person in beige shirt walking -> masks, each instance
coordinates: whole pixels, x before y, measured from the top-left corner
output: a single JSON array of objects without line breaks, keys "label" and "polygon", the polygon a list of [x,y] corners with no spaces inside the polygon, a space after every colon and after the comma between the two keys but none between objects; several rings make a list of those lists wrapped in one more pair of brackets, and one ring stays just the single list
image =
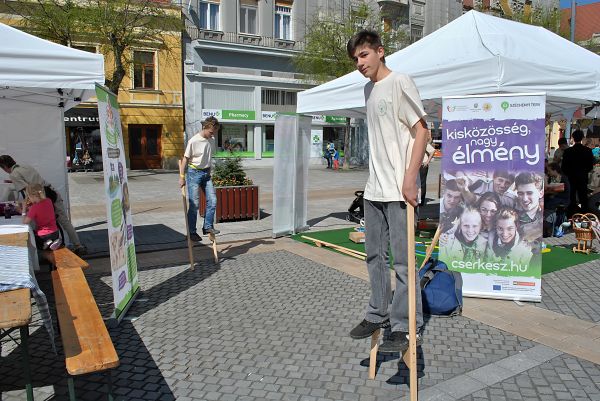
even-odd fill
[{"label": "person in beige shirt walking", "polygon": [[192,241],[201,241],[201,237],[197,234],[197,219],[199,207],[199,192],[200,188],[204,192],[206,199],[206,211],[202,230],[204,234],[217,234],[221,231],[214,229],[214,219],[217,202],[216,193],[211,178],[211,174],[212,154],[215,147],[214,140],[214,136],[218,131],[220,126],[218,120],[214,117],[208,117],[202,123],[202,129],[188,141],[180,167],[179,185],[182,187],[187,185],[189,206],[187,215],[189,231],[189,236]]}]

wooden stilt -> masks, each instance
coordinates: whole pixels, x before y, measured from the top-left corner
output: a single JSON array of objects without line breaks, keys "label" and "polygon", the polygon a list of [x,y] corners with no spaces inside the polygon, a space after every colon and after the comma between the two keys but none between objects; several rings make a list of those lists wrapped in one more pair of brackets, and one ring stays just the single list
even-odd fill
[{"label": "wooden stilt", "polygon": [[380,328],[372,334],[371,339],[371,346],[369,362],[369,379],[375,379],[376,371],[376,365],[380,333]]},{"label": "wooden stilt", "polygon": [[415,213],[414,208],[411,204],[407,202],[407,225],[408,247],[408,297],[409,319],[409,347],[403,357],[405,362],[409,369],[410,401],[417,401],[418,397],[417,369],[416,318],[416,266],[415,243]]},{"label": "wooden stilt", "polygon": [[218,263],[219,259],[218,258],[218,251],[216,237],[213,233],[209,233],[209,239],[212,243],[212,247],[214,258],[215,263]]},{"label": "wooden stilt", "polygon": [[[187,190],[186,186],[182,186],[181,189],[183,205],[184,214],[184,218],[186,225],[186,233],[188,249],[188,254],[190,262],[190,269],[194,271],[195,265],[193,251],[193,245],[192,241],[190,237],[189,229],[189,225],[187,216],[188,212],[188,207]],[[180,171],[182,171],[181,166],[182,160],[178,161],[180,167]]]}]

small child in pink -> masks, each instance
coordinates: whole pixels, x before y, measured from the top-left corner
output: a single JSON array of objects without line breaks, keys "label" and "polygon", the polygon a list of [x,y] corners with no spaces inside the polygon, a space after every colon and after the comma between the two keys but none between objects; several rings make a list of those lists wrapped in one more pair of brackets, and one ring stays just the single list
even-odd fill
[{"label": "small child in pink", "polygon": [[26,214],[24,209],[23,216],[23,223],[28,224],[33,220],[36,224],[35,235],[36,245],[38,249],[43,250],[49,249],[54,250],[58,249],[62,243],[59,237],[58,227],[56,221],[54,208],[51,200],[45,196],[44,188],[39,184],[31,184],[26,187],[26,192],[27,198],[24,206],[28,206]]}]

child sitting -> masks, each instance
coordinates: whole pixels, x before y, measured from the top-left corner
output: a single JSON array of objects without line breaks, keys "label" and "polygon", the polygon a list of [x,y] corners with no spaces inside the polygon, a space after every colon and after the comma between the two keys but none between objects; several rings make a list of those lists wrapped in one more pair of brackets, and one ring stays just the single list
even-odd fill
[{"label": "child sitting", "polygon": [[59,237],[58,227],[56,221],[54,208],[51,200],[45,196],[44,188],[39,184],[31,184],[26,187],[26,198],[23,210],[23,223],[28,224],[32,221],[36,223],[35,234],[36,245],[38,249],[43,250],[49,249],[54,250],[58,249],[62,243]]}]

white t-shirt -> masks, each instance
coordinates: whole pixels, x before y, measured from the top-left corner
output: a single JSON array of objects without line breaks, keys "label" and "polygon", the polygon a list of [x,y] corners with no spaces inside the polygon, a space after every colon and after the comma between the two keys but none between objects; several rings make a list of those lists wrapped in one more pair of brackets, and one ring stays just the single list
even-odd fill
[{"label": "white t-shirt", "polygon": [[429,143],[427,143],[426,146],[424,155],[423,160],[423,164],[425,163],[429,160],[429,156],[435,152],[435,148]]},{"label": "white t-shirt", "polygon": [[365,85],[365,96],[367,115],[369,150],[369,175],[364,194],[364,198],[373,201],[387,202],[404,200],[401,191],[405,172],[410,163],[410,159],[415,138],[416,130],[412,130],[416,123],[426,115],[417,89],[412,79],[404,74],[391,72],[387,77],[375,83],[371,81]]},{"label": "white t-shirt", "polygon": [[205,169],[211,167],[212,155],[212,151],[214,147],[214,138],[208,139],[204,138],[199,132],[189,140],[184,154],[189,160],[189,164],[198,169]]}]

